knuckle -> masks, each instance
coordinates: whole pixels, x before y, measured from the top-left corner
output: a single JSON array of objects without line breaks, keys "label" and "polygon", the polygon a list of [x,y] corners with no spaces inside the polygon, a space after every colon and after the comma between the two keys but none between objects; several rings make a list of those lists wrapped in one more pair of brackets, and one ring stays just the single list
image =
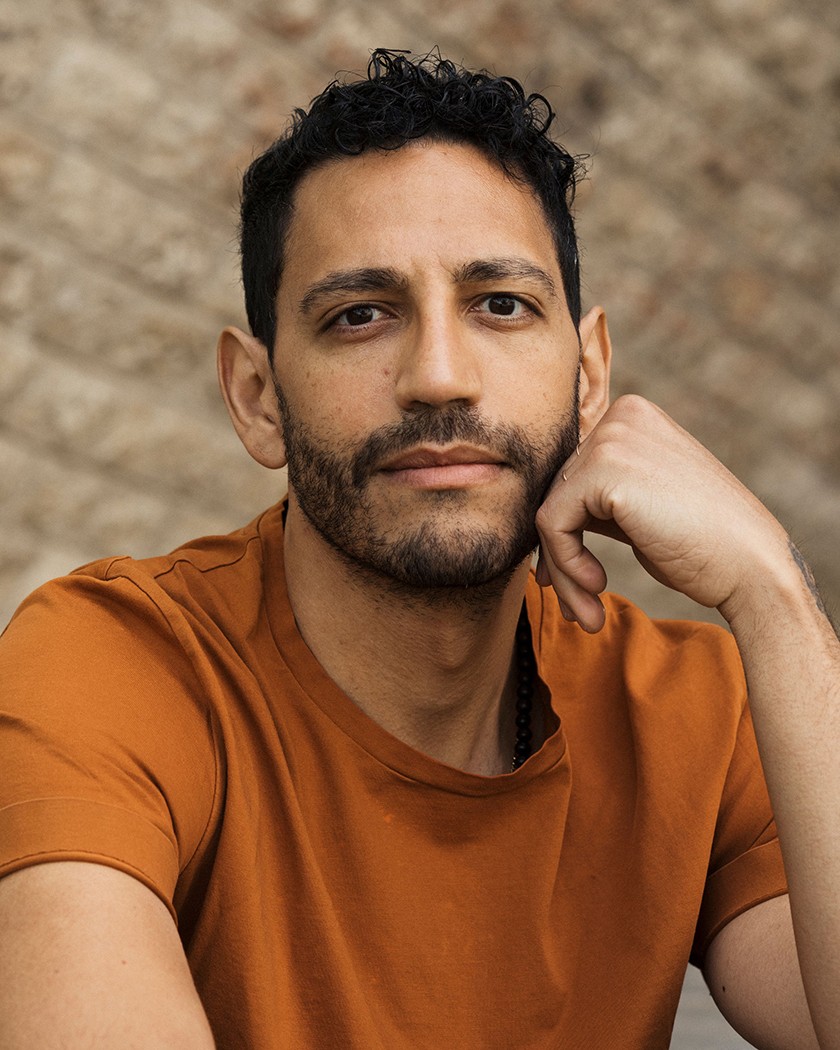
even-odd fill
[{"label": "knuckle", "polygon": [[565,558],[565,567],[567,571],[573,574],[586,563],[586,552],[578,541],[575,545],[570,545]]},{"label": "knuckle", "polygon": [[554,516],[549,502],[551,498],[550,494],[547,499],[538,509],[535,516],[535,522],[538,530],[542,533],[548,534],[554,532]]},{"label": "knuckle", "polygon": [[644,416],[648,414],[649,410],[653,407],[649,401],[640,395],[633,393],[627,393],[619,396],[614,402],[614,406],[619,413],[630,417],[640,416]]},{"label": "knuckle", "polygon": [[647,430],[658,425],[658,421],[664,414],[658,407],[640,395],[634,394],[624,394],[613,403],[616,409],[615,422],[624,429],[637,433],[643,433]]}]

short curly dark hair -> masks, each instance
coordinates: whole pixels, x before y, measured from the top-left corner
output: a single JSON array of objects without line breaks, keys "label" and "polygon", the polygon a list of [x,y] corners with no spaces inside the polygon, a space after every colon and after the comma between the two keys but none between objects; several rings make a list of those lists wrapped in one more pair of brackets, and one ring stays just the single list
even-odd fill
[{"label": "short curly dark hair", "polygon": [[572,210],[575,188],[582,158],[572,156],[546,134],[555,115],[544,96],[534,93],[527,96],[519,82],[511,78],[464,70],[435,52],[415,59],[406,52],[378,49],[372,52],[365,79],[332,82],[312,103],[308,112],[297,108],[285,133],[251,164],[243,178],[240,237],[242,272],[246,309],[252,333],[266,346],[271,358],[276,332],[276,296],[283,270],[285,241],[293,209],[294,190],[303,175],[332,158],[357,155],[369,149],[395,150],[415,139],[473,144],[510,175],[530,186],[541,202],[553,235],[570,313],[577,328],[581,312],[578,252]]}]

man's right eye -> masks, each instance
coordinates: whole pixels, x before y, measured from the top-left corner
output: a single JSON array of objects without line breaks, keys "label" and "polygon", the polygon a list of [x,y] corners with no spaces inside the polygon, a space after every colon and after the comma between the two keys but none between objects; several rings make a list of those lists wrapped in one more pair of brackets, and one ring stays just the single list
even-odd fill
[{"label": "man's right eye", "polygon": [[332,323],[337,327],[359,327],[371,323],[379,318],[383,313],[379,308],[369,304],[359,304],[344,311],[336,317]]}]

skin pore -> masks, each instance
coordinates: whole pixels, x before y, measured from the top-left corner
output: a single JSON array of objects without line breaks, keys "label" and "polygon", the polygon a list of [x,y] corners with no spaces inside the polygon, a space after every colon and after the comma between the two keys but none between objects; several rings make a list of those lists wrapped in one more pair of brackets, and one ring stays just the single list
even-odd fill
[{"label": "skin pore", "polygon": [[306,175],[297,192],[278,301],[278,332],[272,376],[263,347],[246,334],[231,329],[221,338],[222,377],[236,427],[254,457],[272,467],[289,461],[290,490],[285,553],[289,594],[301,632],[320,663],[349,696],[379,724],[413,747],[459,768],[488,775],[509,771],[513,739],[512,650],[530,552],[538,541],[533,518],[551,479],[577,444],[578,418],[584,435],[605,408],[609,347],[602,311],[596,310],[581,324],[581,342],[568,313],[552,238],[539,203],[530,191],[468,145],[422,144],[330,162]]}]

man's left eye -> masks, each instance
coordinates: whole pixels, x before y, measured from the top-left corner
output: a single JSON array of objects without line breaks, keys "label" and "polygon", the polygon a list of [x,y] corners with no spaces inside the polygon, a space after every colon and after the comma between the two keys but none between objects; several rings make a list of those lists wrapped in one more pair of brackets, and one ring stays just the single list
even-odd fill
[{"label": "man's left eye", "polygon": [[503,295],[495,295],[484,298],[479,305],[479,311],[499,316],[515,317],[525,313],[527,309],[524,303],[519,299],[513,296]]}]

